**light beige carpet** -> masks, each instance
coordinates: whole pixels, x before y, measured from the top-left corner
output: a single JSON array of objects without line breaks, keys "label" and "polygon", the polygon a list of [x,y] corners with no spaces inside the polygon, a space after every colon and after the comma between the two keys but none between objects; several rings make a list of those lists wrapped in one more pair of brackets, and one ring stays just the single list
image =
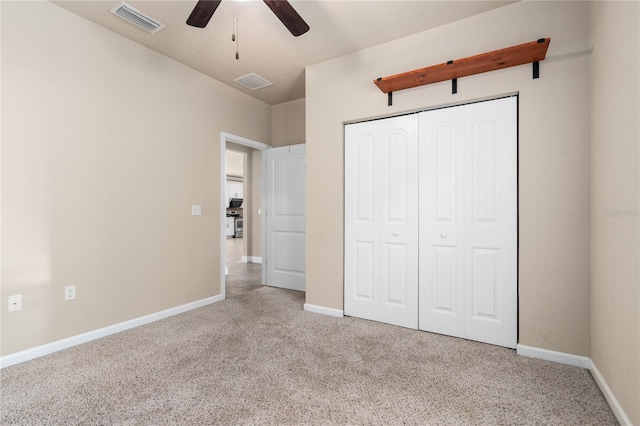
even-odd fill
[{"label": "light beige carpet", "polygon": [[377,425],[386,424],[597,425],[616,424],[615,418],[587,370],[519,356],[512,350],[353,318],[334,318],[303,311],[304,294],[271,288],[264,288],[205,307],[5,369],[1,373],[1,424],[37,425],[264,424],[338,424]]}]

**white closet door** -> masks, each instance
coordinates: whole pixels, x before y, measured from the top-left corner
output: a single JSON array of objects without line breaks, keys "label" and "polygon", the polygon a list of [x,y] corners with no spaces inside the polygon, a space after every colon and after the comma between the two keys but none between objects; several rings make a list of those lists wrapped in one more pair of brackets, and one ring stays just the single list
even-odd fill
[{"label": "white closet door", "polygon": [[420,329],[457,336],[513,348],[517,342],[517,118],[516,97],[427,112],[420,114],[421,163],[420,184]]},{"label": "white closet door", "polygon": [[418,152],[417,115],[410,115],[350,125],[345,128],[345,314],[411,328],[417,328],[418,310],[417,298],[418,284],[418,191]]}]

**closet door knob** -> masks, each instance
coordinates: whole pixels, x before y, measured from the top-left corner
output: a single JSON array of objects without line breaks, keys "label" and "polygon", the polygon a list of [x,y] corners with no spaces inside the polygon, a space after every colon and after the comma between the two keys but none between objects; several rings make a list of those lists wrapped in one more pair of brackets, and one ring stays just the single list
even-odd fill
[{"label": "closet door knob", "polygon": [[445,233],[441,233],[440,236],[442,238],[447,238],[447,234]]},{"label": "closet door knob", "polygon": [[397,232],[393,232],[392,235],[395,237],[399,235]]}]

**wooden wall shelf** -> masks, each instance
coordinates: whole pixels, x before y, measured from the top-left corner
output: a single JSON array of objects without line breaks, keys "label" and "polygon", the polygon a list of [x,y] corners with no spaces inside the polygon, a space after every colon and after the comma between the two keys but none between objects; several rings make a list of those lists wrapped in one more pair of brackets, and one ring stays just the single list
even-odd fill
[{"label": "wooden wall shelf", "polygon": [[502,49],[444,63],[404,73],[377,79],[373,81],[383,93],[390,93],[396,91],[448,80],[453,80],[454,94],[456,91],[456,82],[457,78],[468,76],[529,63],[534,63],[534,78],[537,78],[537,70],[538,62],[544,60],[551,38],[542,38],[535,41]]}]

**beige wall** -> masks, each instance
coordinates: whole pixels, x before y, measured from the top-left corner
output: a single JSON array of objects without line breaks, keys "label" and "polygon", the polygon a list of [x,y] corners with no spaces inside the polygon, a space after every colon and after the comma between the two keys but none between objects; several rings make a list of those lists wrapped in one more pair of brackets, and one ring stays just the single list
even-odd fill
[{"label": "beige wall", "polygon": [[299,144],[305,142],[305,98],[278,104],[272,106],[271,115],[271,127],[272,125],[271,135],[272,145],[275,147]]},{"label": "beige wall", "polygon": [[638,215],[640,207],[640,82],[640,2],[593,2],[591,6],[591,38],[593,49],[591,57],[591,161],[592,169],[591,228],[591,266],[592,280],[591,303],[591,358],[622,405],[633,424],[640,425],[640,246],[640,219]]},{"label": "beige wall", "polygon": [[[220,131],[270,143],[270,107],[167,58],[116,35],[47,2],[2,2],[2,165],[2,226],[1,351],[4,355],[218,294],[220,290]],[[7,314],[7,296],[22,293],[23,311]],[[77,285],[77,299],[68,303],[63,300],[64,285]],[[190,216],[190,204],[202,204],[203,216]]]},{"label": "beige wall", "polygon": [[[343,306],[343,122],[519,92],[519,343],[541,348],[588,356],[590,348],[589,233],[589,4],[580,2],[519,2],[484,14],[309,67],[306,71],[307,161],[307,199],[307,303],[339,309]],[[531,65],[523,66],[459,79],[457,95],[452,95],[450,81],[395,93],[393,107],[387,107],[387,97],[372,83],[374,79],[545,37],[551,37],[548,59],[540,64],[541,78],[533,81]]]}]

